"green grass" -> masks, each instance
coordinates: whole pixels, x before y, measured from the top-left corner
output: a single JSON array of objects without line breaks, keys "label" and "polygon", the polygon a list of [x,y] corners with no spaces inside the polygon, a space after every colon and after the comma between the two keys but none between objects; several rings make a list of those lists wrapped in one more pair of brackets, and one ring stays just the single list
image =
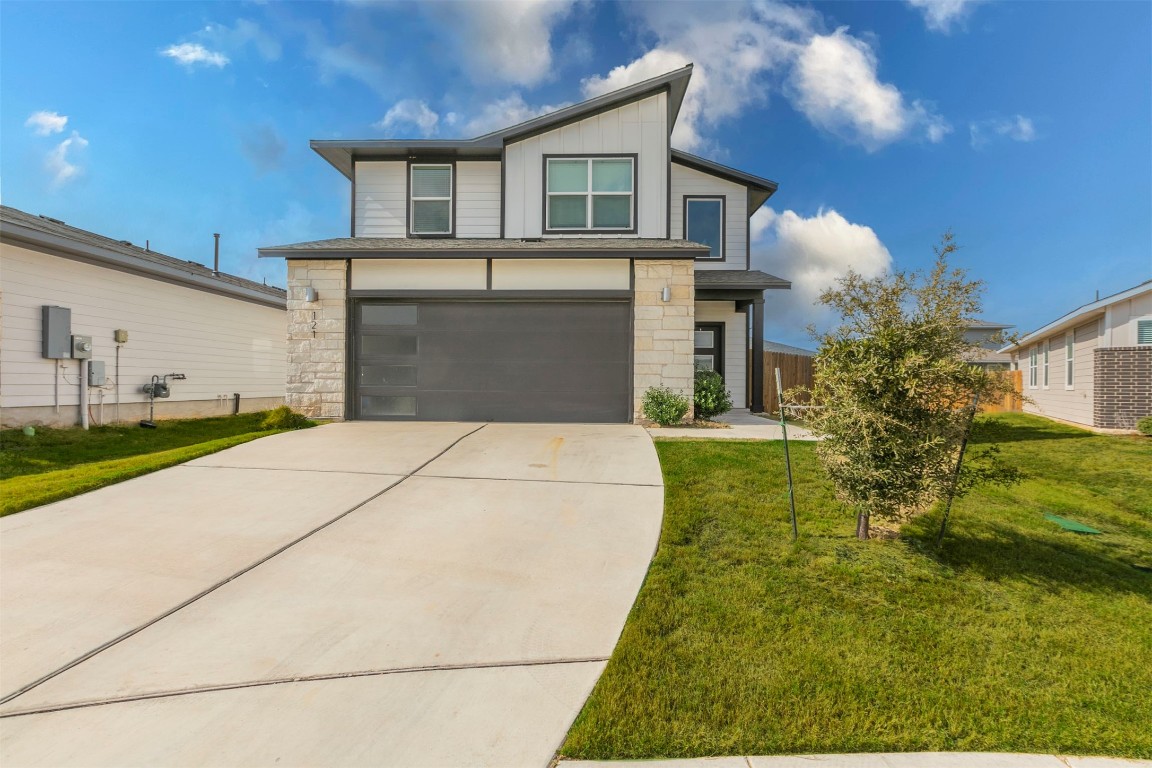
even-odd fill
[{"label": "green grass", "polygon": [[[942,552],[933,547],[938,510],[904,526],[900,540],[855,541],[853,516],[837,504],[808,444],[792,444],[802,538],[790,541],[781,443],[671,441],[657,443],[668,491],[661,544],[614,655],[560,752],[569,757],[596,759],[896,751],[1000,751],[1152,757],[1152,572],[1152,536],[1152,440],[1098,435],[1014,413],[982,420],[976,443],[996,442],[1029,479],[1013,488],[984,488],[957,502]],[[1100,537],[1072,534],[1043,519],[1044,511],[1079,520],[1104,532]]]},{"label": "green grass", "polygon": [[260,428],[265,412],[215,418],[160,421],[157,429],[145,429],[133,424],[96,427],[89,430],[37,428],[35,436],[26,436],[18,429],[0,431],[0,517],[59,500],[168,467],[276,432]]}]

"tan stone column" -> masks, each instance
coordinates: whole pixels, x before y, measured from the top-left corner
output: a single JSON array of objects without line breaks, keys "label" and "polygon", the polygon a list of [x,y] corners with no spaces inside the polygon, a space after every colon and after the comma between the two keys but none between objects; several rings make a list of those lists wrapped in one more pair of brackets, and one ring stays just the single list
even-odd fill
[{"label": "tan stone column", "polygon": [[[694,265],[692,260],[635,260],[634,315],[634,418],[642,418],[642,400],[648,387],[667,387],[690,398],[693,394],[694,366]],[[662,301],[665,287],[670,288],[670,301]]]},{"label": "tan stone column", "polygon": [[[286,403],[293,410],[313,418],[343,420],[345,413],[347,279],[347,260],[288,260],[288,321]],[[316,290],[317,298],[314,302],[305,300],[308,287]]]}]

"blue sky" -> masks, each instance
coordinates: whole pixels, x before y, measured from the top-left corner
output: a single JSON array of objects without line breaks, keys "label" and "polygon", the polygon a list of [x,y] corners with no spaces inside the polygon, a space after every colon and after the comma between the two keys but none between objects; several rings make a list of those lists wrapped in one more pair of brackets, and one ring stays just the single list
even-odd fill
[{"label": "blue sky", "polygon": [[307,147],[311,138],[453,137],[474,135],[694,61],[696,72],[674,141],[683,148],[780,182],[780,189],[754,221],[754,265],[795,281],[790,296],[770,295],[768,337],[804,344],[804,324],[828,320],[810,304],[816,291],[850,266],[871,275],[885,268],[925,267],[941,232],[951,227],[964,248],[958,262],[987,283],[984,318],[1033,329],[1080,304],[1152,278],[1152,2],[974,2],[970,0],[810,3],[429,2],[247,3],[217,2],[6,2],[0,4],[0,192],[3,203],[188,259],[211,261],[213,231],[222,233],[222,263],[228,271],[283,285],[283,265],[254,258],[257,247],[347,234],[349,183]]}]

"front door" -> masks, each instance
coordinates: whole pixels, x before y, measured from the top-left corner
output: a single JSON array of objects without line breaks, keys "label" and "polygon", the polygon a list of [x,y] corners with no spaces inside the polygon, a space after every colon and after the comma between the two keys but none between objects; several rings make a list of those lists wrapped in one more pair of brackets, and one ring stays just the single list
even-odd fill
[{"label": "front door", "polygon": [[694,337],[694,362],[696,367],[716,371],[723,377],[724,371],[723,351],[724,347],[723,337],[724,333],[724,323],[696,323]]}]

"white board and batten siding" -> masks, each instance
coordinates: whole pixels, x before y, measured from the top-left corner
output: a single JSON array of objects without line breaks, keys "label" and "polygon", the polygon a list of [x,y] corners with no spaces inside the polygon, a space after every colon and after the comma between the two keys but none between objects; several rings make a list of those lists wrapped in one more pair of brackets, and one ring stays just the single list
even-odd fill
[{"label": "white board and batten siding", "polygon": [[696,269],[745,269],[747,261],[747,240],[748,236],[747,187],[716,177],[676,163],[671,163],[671,238],[676,239],[684,238],[684,201],[686,196],[725,196],[725,259],[712,261],[698,260],[695,265]]},{"label": "white board and batten siding", "polygon": [[[403,161],[358,161],[355,168],[355,237],[402,238],[407,237],[407,163]],[[454,191],[455,236],[463,238],[498,238],[500,234],[500,196],[501,182],[499,161],[460,161],[455,164]]]},{"label": "white board and batten siding", "polygon": [[[102,397],[106,406],[113,403],[116,349],[112,331],[125,328],[130,336],[120,351],[120,399],[123,404],[148,401],[140,389],[154,374],[185,373],[188,380],[172,382],[169,401],[210,401],[239,392],[242,398],[284,398],[286,373],[286,314],[284,310],[5,244],[0,245],[2,256],[2,341],[0,359],[0,407],[7,408],[54,406],[54,378],[59,374],[59,404],[74,407],[79,403],[78,360],[42,358],[42,305],[52,305],[70,308],[72,334],[93,337],[93,360],[104,361],[109,384]],[[91,403],[98,404],[101,390],[92,388]]]},{"label": "white board and batten siding", "polygon": [[[648,97],[510,144],[505,149],[506,178],[505,233],[506,238],[537,238],[543,235],[544,155],[637,154],[636,197],[637,237],[662,238],[667,237],[667,200],[669,136],[667,121],[667,95],[662,92]],[[600,235],[548,235],[552,237],[578,236],[582,238],[595,237]],[[622,235],[605,233],[602,237],[618,237]]]},{"label": "white board and batten siding", "polygon": [[698,301],[695,305],[695,321],[699,323],[724,323],[724,374],[725,384],[732,396],[732,400],[735,408],[747,408],[747,358],[748,352],[747,329],[747,315],[736,311],[734,301]]},{"label": "white board and batten siding", "polygon": [[[1020,350],[1019,360],[1023,378],[1023,393],[1034,402],[1024,402],[1023,411],[1088,426],[1093,425],[1094,387],[1094,352],[1100,344],[1102,333],[1102,318],[1097,318],[1047,338]],[[1070,390],[1066,385],[1066,334],[1074,334],[1073,361],[1073,384]],[[1037,350],[1037,383],[1035,388],[1030,387],[1030,356],[1033,345]],[[1045,341],[1049,344],[1049,385],[1044,387],[1043,350]]]}]

